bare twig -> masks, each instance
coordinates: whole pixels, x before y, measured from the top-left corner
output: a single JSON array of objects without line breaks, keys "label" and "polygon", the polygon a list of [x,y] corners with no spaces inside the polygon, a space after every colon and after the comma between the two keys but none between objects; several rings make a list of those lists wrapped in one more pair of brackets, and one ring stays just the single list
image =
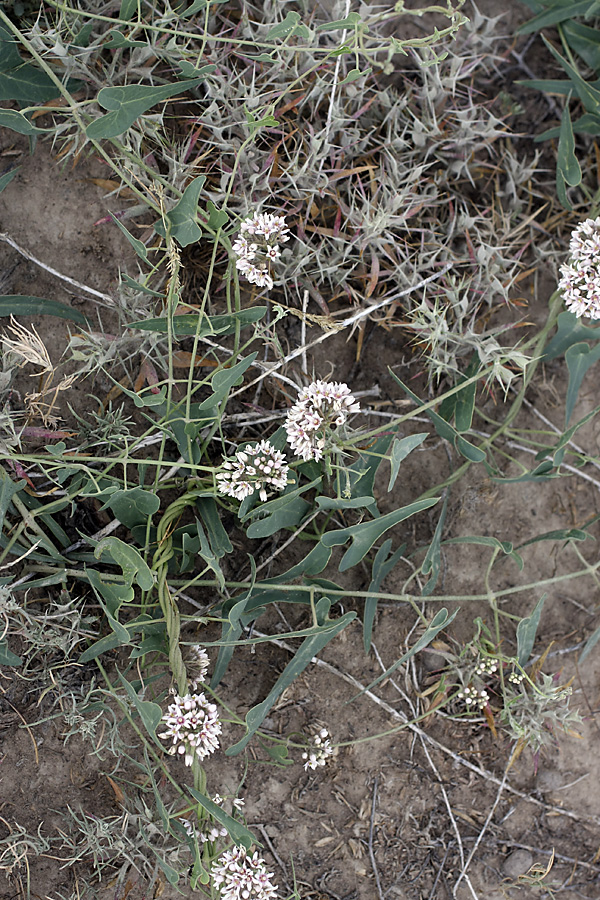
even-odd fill
[{"label": "bare twig", "polygon": [[378,895],[380,900],[384,900],[384,895],[382,889],[377,866],[374,853],[373,844],[374,822],[377,798],[378,779],[376,777],[374,781],[373,788],[371,813],[369,830],[368,847],[369,855],[376,883]]},{"label": "bare twig", "polygon": [[61,280],[93,296],[103,300],[111,305],[115,305],[112,297],[87,286],[61,273],[52,267],[44,263],[14,241],[10,236],[5,233],[0,233],[0,240],[8,244],[22,256]]}]

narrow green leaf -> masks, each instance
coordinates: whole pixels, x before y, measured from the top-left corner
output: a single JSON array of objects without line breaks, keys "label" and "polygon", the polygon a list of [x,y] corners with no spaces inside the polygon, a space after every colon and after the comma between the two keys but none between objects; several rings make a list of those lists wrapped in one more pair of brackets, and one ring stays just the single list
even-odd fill
[{"label": "narrow green leaf", "polygon": [[362,23],[362,19],[359,13],[355,12],[351,12],[346,18],[324,23],[316,27],[316,31],[320,33],[325,32],[339,30],[343,30],[356,27]]},{"label": "narrow green leaf", "polygon": [[[476,396],[477,383],[475,382],[468,385],[456,394],[455,409],[454,408],[456,430],[461,434],[469,431],[471,428]],[[461,381],[468,380],[477,373],[480,367],[480,363],[477,353],[473,357]]]},{"label": "narrow green leaf", "polygon": [[569,428],[561,435],[555,448],[552,462],[554,466],[558,468],[562,463],[566,449],[573,436],[578,429],[596,416],[600,409],[599,405],[589,412],[573,425]]},{"label": "narrow green leaf", "polygon": [[8,185],[19,172],[22,166],[17,166],[11,170],[0,177],[0,193]]},{"label": "narrow green leaf", "polygon": [[[368,590],[369,594],[375,594],[380,590],[382,582],[393,569],[406,549],[406,544],[401,545],[394,553],[389,556],[393,541],[389,539],[382,544],[373,561],[371,581]],[[372,636],[372,629],[377,607],[378,597],[370,596],[365,599],[363,619],[363,641],[366,654],[370,652]]]},{"label": "narrow green leaf", "polygon": [[310,504],[301,497],[294,497],[282,508],[276,510],[269,515],[252,522],[248,527],[246,533],[249,539],[263,539],[287,528],[294,528],[298,527],[311,508]]},{"label": "narrow green leaf", "polygon": [[262,846],[253,833],[240,822],[228,815],[222,808],[208,797],[188,786],[188,790],[194,799],[209,813],[212,818],[226,828],[229,835],[238,846],[244,846],[247,850],[254,845],[260,847]]},{"label": "narrow green leaf", "polygon": [[518,623],[516,636],[517,638],[517,654],[519,665],[523,667],[527,664],[533,648],[538,627],[546,595],[545,593],[539,600],[530,616],[524,618]]},{"label": "narrow green leaf", "polygon": [[345,544],[348,540],[352,541],[351,547],[347,550],[339,565],[339,572],[345,571],[359,563],[369,551],[375,542],[390,528],[413,515],[436,504],[440,498],[428,498],[393,511],[383,516],[342,529],[326,532],[321,538],[321,542],[326,548]]},{"label": "narrow green leaf", "polygon": [[250,709],[245,718],[247,731],[246,735],[233,746],[226,750],[226,755],[230,756],[237,755],[245,748],[253,735],[258,729],[278,698],[288,686],[292,684],[323,648],[328,643],[335,637],[356,617],[356,613],[350,612],[335,620],[329,620],[327,617],[331,604],[328,598],[322,597],[316,605],[317,618],[322,624],[318,633],[304,639],[293,658],[288,664],[265,699],[260,703]]},{"label": "narrow green leaf", "polygon": [[147,47],[147,43],[145,41],[137,40],[132,40],[125,37],[122,32],[117,29],[111,29],[106,36],[108,38],[103,45],[106,49],[128,49],[138,47]]},{"label": "narrow green leaf", "polygon": [[5,531],[5,518],[13,497],[18,494],[27,483],[24,479],[14,482],[12,480],[3,468],[0,467],[0,531]]},{"label": "narrow green leaf", "polygon": [[110,536],[102,539],[95,548],[94,555],[97,559],[101,559],[106,552],[115,564],[122,569],[124,578],[128,584],[136,583],[141,589],[147,591],[153,588],[154,582],[153,574],[137,549],[131,545],[125,543],[118,538]]},{"label": "narrow green leaf", "polygon": [[0,109],[0,127],[5,127],[20,134],[29,135],[47,133],[45,129],[41,129],[35,126],[21,113],[15,110],[10,110]]},{"label": "narrow green leaf", "polygon": [[[470,461],[475,462],[483,462],[486,458],[485,452],[468,441],[447,421],[431,409],[427,409],[425,412],[432,422],[438,435],[444,439],[452,443],[461,454]],[[417,405],[422,406],[421,402],[417,396],[400,380],[389,367],[388,370],[393,378],[398,384]]]},{"label": "narrow green leaf", "polygon": [[600,91],[596,89],[582,77],[578,70],[567,61],[554,47],[546,38],[542,35],[545,44],[555,58],[565,70],[570,77],[581,101],[588,112],[596,114],[600,113]]},{"label": "narrow green leaf", "polygon": [[565,406],[565,427],[567,426],[571,417],[583,379],[589,368],[600,359],[600,343],[591,349],[587,343],[578,343],[569,347],[565,354],[569,375],[568,385]]},{"label": "narrow green leaf", "polygon": [[364,70],[360,70],[356,68],[352,69],[346,76],[344,79],[339,82],[340,85],[344,85],[355,81],[359,79],[364,76],[368,76],[372,71],[372,67],[368,67]]},{"label": "narrow green leaf", "polygon": [[201,497],[196,500],[196,507],[207,531],[211,547],[215,556],[219,559],[229,553],[233,552],[233,548],[229,536],[224,527],[220,518],[217,505],[213,497]]},{"label": "narrow green leaf", "polygon": [[[164,298],[164,292],[159,292],[151,289],[145,285],[135,280],[125,273],[121,272],[120,277],[121,282],[124,283],[131,288],[142,293],[159,298]],[[139,323],[135,323],[127,327],[139,327]],[[150,321],[158,321],[156,320],[147,320]]]},{"label": "narrow green leaf", "polygon": [[[349,490],[351,498],[373,496],[375,479],[378,471],[384,460],[395,435],[396,427],[392,426],[388,432],[377,439],[373,445],[364,450],[359,450],[359,455],[355,462],[346,468],[338,472],[337,483],[337,493],[341,496],[347,496]],[[378,515],[376,504],[373,497],[371,509],[372,515]]]},{"label": "narrow green leaf", "polygon": [[430,596],[435,588],[438,580],[441,564],[441,552],[440,550],[442,534],[445,521],[450,494],[447,490],[433,538],[429,547],[422,565],[422,572],[426,575],[431,573],[431,576],[423,588],[422,592],[422,596]]},{"label": "narrow green leaf", "polygon": [[97,97],[98,104],[109,112],[95,120],[87,126],[86,133],[89,138],[95,140],[115,138],[124,133],[140,116],[159,103],[200,84],[203,79],[199,78],[194,80],[161,86],[138,84],[102,88]]},{"label": "narrow green leaf", "polygon": [[148,262],[147,249],[143,242],[133,236],[123,224],[119,220],[116,216],[111,213],[109,213],[112,219],[119,229],[125,236],[136,253],[144,262]]},{"label": "narrow green leaf", "polygon": [[[14,36],[7,29],[0,25],[0,101],[15,100],[24,105],[41,105],[58,96],[60,92],[53,79],[35,65],[24,61],[19,52],[19,44]],[[79,89],[81,82],[69,81],[66,87],[72,92]],[[14,111],[2,110],[3,114]],[[15,118],[21,114],[14,112]],[[10,125],[0,120],[0,124]],[[20,133],[30,133],[21,130]]]},{"label": "narrow green leaf", "polygon": [[88,319],[79,311],[57,301],[49,299],[23,295],[2,295],[0,299],[0,317],[19,316],[31,316],[48,315],[73,321],[80,325],[85,326],[89,325]]},{"label": "narrow green leaf", "polygon": [[301,18],[298,12],[292,11],[287,13],[285,19],[271,28],[265,36],[265,41],[268,42],[287,37],[293,33],[301,23]]},{"label": "narrow green leaf", "polygon": [[[166,215],[170,234],[183,248],[198,241],[202,237],[202,232],[196,220],[197,216],[199,195],[207,178],[202,175],[195,178],[185,189],[181,198],[177,203]],[[154,224],[155,231],[162,236],[166,235],[164,222],[160,220]]]},{"label": "narrow green leaf", "polygon": [[518,550],[526,546],[543,541],[567,541],[569,540],[584,541],[590,536],[586,531],[575,528],[569,529],[562,529],[546,532],[528,540],[518,545]]},{"label": "narrow green leaf", "polygon": [[219,210],[211,200],[207,201],[206,213],[208,216],[208,220],[207,224],[210,229],[214,231],[217,231],[227,225],[229,221],[229,216],[225,211]]},{"label": "narrow green leaf", "polygon": [[600,70],[600,35],[598,29],[570,19],[563,24],[563,33],[568,43],[572,50],[584,59],[589,68],[597,72]]},{"label": "narrow green leaf", "polygon": [[593,649],[596,645],[600,639],[600,626],[598,626],[590,636],[587,641],[585,646],[579,658],[579,664],[582,664]]},{"label": "narrow green leaf", "polygon": [[132,702],[148,734],[159,747],[164,750],[166,746],[160,742],[156,734],[156,730],[162,718],[162,710],[159,705],[151,701],[142,700],[138,695],[131,683],[126,680],[120,672],[117,672],[118,677],[122,684],[129,698]]},{"label": "narrow green leaf", "polygon": [[470,544],[486,546],[499,550],[506,555],[510,556],[518,566],[519,570],[523,570],[524,564],[522,559],[519,554],[514,551],[512,543],[507,541],[501,541],[494,537],[490,536],[476,536],[470,535],[461,537],[447,539],[442,542],[443,546],[458,544]]},{"label": "narrow green leaf", "polygon": [[547,360],[554,359],[564,354],[569,347],[582,341],[589,340],[600,340],[600,328],[591,326],[584,326],[580,319],[570,312],[565,311],[559,314],[557,321],[557,332],[545,348],[542,359]]},{"label": "narrow green leaf", "polygon": [[400,467],[401,462],[415,449],[423,443],[428,436],[428,433],[419,433],[414,435],[410,435],[401,439],[397,439],[393,442],[390,462],[391,468],[388,488],[388,492],[392,490],[396,481]]},{"label": "narrow green leaf", "polygon": [[[100,656],[104,653],[124,645],[119,636],[114,632],[96,641],[81,654],[78,660],[79,665],[92,661]],[[129,644],[129,633],[127,639],[124,644]]]},{"label": "narrow green leaf", "polygon": [[131,20],[138,10],[138,0],[121,0],[121,5],[118,18],[123,21],[127,21]]},{"label": "narrow green leaf", "polygon": [[518,28],[517,33],[522,34],[529,34],[538,32],[543,28],[555,25],[570,19],[578,15],[585,15],[591,4],[591,0],[570,0],[562,6],[554,6],[549,9],[543,9],[540,13]]},{"label": "narrow green leaf", "polygon": [[214,572],[222,592],[225,588],[225,579],[217,558],[214,554],[202,525],[198,519],[196,521],[197,532],[200,544],[199,549],[199,554],[207,565]]},{"label": "narrow green leaf", "polygon": [[[243,328],[255,323],[266,315],[267,307],[263,306],[256,306],[227,315],[207,316],[202,317],[200,326],[198,326],[199,315],[189,314],[174,316],[172,320],[173,326],[173,332],[177,337],[194,336],[204,337],[219,334],[224,335],[234,333],[238,324]],[[128,327],[145,331],[151,331],[166,334],[168,330],[168,317],[159,317],[131,323]]]},{"label": "narrow green leaf", "polygon": [[338,498],[332,498],[320,496],[316,498],[316,503],[320,508],[329,510],[366,508],[373,504],[373,497],[369,496],[359,497],[350,499]]},{"label": "narrow green leaf", "polygon": [[8,646],[6,640],[0,640],[0,665],[17,667],[23,665],[23,660],[18,656],[8,649]]},{"label": "narrow green leaf", "polygon": [[457,614],[458,610],[449,615],[447,609],[441,608],[436,614],[422,636],[407,652],[382,674],[351,699],[353,700],[360,696],[367,691],[371,691],[377,684],[386,679],[401,665],[406,662],[431,642],[441,630],[448,626],[453,621]]},{"label": "narrow green leaf", "polygon": [[580,165],[575,155],[575,144],[568,104],[568,101],[563,110],[557,156],[557,166],[562,176],[567,184],[572,187],[580,184],[582,176]]}]

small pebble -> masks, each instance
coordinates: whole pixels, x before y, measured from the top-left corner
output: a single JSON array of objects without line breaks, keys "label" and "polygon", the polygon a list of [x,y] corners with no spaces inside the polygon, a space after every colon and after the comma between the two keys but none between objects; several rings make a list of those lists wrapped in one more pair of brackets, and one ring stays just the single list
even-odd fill
[{"label": "small pebble", "polygon": [[517,849],[510,854],[502,865],[502,871],[508,877],[515,879],[528,872],[534,862],[533,856],[529,851],[521,849]]}]

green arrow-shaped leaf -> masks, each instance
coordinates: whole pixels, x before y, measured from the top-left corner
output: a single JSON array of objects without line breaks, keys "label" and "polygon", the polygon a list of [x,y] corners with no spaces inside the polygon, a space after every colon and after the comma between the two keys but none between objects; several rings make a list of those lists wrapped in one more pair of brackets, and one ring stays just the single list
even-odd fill
[{"label": "green arrow-shaped leaf", "polygon": [[140,116],[157,104],[200,84],[203,78],[161,86],[155,86],[140,84],[101,88],[96,100],[102,108],[111,111],[87,125],[86,134],[90,139],[95,140],[114,138],[124,133],[135,121]]}]

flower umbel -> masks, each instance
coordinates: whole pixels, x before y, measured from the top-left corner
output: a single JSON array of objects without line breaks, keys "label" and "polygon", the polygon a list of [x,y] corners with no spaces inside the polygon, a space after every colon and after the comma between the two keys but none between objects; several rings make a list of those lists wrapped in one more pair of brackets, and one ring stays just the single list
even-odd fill
[{"label": "flower umbel", "polygon": [[333,429],[345,424],[350,413],[359,412],[360,407],[346,384],[315,381],[300,392],[296,403],[290,408],[284,427],[287,433],[287,440],[296,454],[306,460],[313,459],[317,461],[321,459],[328,442],[332,441]]},{"label": "flower umbel", "polygon": [[217,486],[220,493],[241,500],[258,490],[261,501],[267,501],[267,487],[279,491],[283,490],[288,482],[289,467],[286,463],[284,455],[273,447],[267,439],[257,444],[247,446],[242,450],[237,451],[233,460],[226,460],[223,464],[224,471],[217,474]]},{"label": "flower umbel", "polygon": [[304,767],[305,770],[310,769],[315,770],[319,767],[325,765],[328,758],[332,756],[334,752],[327,729],[323,728],[318,731],[312,738],[312,746],[308,751],[303,753],[301,757],[305,760]]},{"label": "flower umbel", "polygon": [[214,752],[219,746],[218,736],[222,730],[216,705],[209,702],[204,694],[191,693],[181,697],[177,694],[173,703],[169,705],[167,712],[161,719],[167,729],[158,735],[162,739],[172,739],[172,745],[167,752],[184,756],[185,765],[191,766],[195,755],[201,761]]},{"label": "flower umbel", "polygon": [[240,234],[233,244],[232,249],[237,258],[236,267],[246,278],[250,282],[260,287],[273,288],[273,282],[268,266],[270,262],[278,259],[281,254],[278,242],[285,242],[289,240],[289,229],[286,225],[284,217],[266,213],[256,213],[241,222]]},{"label": "flower umbel", "polygon": [[567,309],[578,317],[584,316],[594,319],[600,319],[600,216],[594,220],[589,218],[575,228],[571,235],[570,246],[571,257],[568,263],[561,265],[560,270],[561,275],[558,286],[563,292],[563,296]]},{"label": "flower umbel", "polygon": [[276,896],[277,887],[270,882],[274,873],[269,873],[263,859],[259,857],[257,851],[250,856],[244,847],[236,847],[222,854],[212,867],[211,872],[214,887],[220,892],[221,900],[270,900]]}]

